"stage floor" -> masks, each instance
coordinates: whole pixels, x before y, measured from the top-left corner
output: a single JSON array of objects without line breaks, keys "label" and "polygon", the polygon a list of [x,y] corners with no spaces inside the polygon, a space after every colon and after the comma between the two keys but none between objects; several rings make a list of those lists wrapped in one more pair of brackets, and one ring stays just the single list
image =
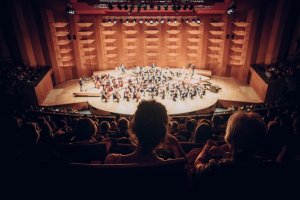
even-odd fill
[{"label": "stage floor", "polygon": [[[207,91],[203,98],[198,97],[198,96],[193,99],[187,98],[189,99],[173,101],[170,97],[165,99],[157,98],[156,100],[160,102],[166,106],[169,115],[182,114],[196,111],[206,109],[216,104],[217,100],[222,100],[242,102],[253,103],[261,103],[260,99],[253,88],[234,79],[214,76],[212,76],[209,81],[209,82],[222,88],[218,93]],[[73,93],[80,92],[80,88],[78,79],[74,80],[70,80],[58,85],[52,90],[50,92],[42,105],[45,106],[50,106],[77,103],[88,102],[89,105],[97,109],[113,113],[117,113],[121,114],[130,115],[134,113],[138,104],[135,100],[125,101],[127,100],[122,100],[118,103],[111,100],[107,102],[101,101],[101,97],[74,97]],[[95,88],[92,82],[86,85],[86,92],[100,92],[100,90]],[[93,74],[99,74],[106,73],[109,71],[100,71]],[[150,99],[151,97],[142,97],[142,99]]]}]

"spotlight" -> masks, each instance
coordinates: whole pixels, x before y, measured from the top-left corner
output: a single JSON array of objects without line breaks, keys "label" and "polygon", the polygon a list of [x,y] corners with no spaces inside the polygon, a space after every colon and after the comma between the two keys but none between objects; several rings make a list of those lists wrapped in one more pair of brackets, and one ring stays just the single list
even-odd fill
[{"label": "spotlight", "polygon": [[153,19],[150,19],[150,24],[153,24]]},{"label": "spotlight", "polygon": [[227,10],[227,14],[229,15],[233,14],[236,10],[236,6],[234,1],[232,1],[229,6]]},{"label": "spotlight", "polygon": [[186,22],[187,23],[189,23],[189,19],[187,17]]},{"label": "spotlight", "polygon": [[172,22],[170,21],[172,20],[168,19],[168,23]]},{"label": "spotlight", "polygon": [[176,5],[174,3],[172,6],[172,10],[176,10]]},{"label": "spotlight", "polygon": [[200,19],[198,18],[196,22],[199,24],[200,24]]},{"label": "spotlight", "polygon": [[110,18],[108,21],[108,23],[112,23]]},{"label": "spotlight", "polygon": [[124,6],[125,11],[126,10],[128,10],[128,5],[126,3]]},{"label": "spotlight", "polygon": [[75,14],[75,10],[73,9],[72,4],[68,1],[67,0],[65,11],[67,14],[74,15]]},{"label": "spotlight", "polygon": [[177,23],[177,19],[175,17],[174,19],[174,23]]},{"label": "spotlight", "polygon": [[154,4],[152,2],[149,6],[152,11],[154,8]]},{"label": "spotlight", "polygon": [[130,8],[131,13],[134,9],[134,4],[131,4],[130,7]]},{"label": "spotlight", "polygon": [[145,18],[145,24],[149,23],[148,22],[147,18],[146,20]]},{"label": "spotlight", "polygon": [[141,18],[140,21],[139,21],[141,25],[143,22],[143,20]]},{"label": "spotlight", "polygon": [[165,10],[168,10],[168,4],[165,4],[164,7]]},{"label": "spotlight", "polygon": [[114,19],[114,23],[118,22],[117,21],[115,17]]},{"label": "spotlight", "polygon": [[109,3],[108,8],[111,10],[113,10],[114,7],[113,6],[111,3]]},{"label": "spotlight", "polygon": [[136,19],[135,20],[134,18],[133,23],[136,24]]},{"label": "spotlight", "polygon": [[155,23],[157,23],[158,25],[159,22],[157,18],[155,21]]},{"label": "spotlight", "polygon": [[177,6],[177,10],[181,10],[181,5],[179,3]]},{"label": "spotlight", "polygon": [[162,17],[161,22],[162,25],[164,23],[164,19]]},{"label": "spotlight", "polygon": [[184,3],[183,10],[187,10],[188,8],[188,4],[186,3],[185,5]]},{"label": "spotlight", "polygon": [[195,23],[195,19],[192,19],[192,23]]},{"label": "spotlight", "polygon": [[129,19],[127,17],[126,22],[127,23],[129,23]]},{"label": "spotlight", "polygon": [[194,5],[192,3],[189,7],[189,10],[193,10],[194,9]]},{"label": "spotlight", "polygon": [[159,3],[157,6],[157,10],[161,10],[161,5]]},{"label": "spotlight", "polygon": [[122,10],[122,8],[121,4],[119,4],[117,5],[118,9]]}]

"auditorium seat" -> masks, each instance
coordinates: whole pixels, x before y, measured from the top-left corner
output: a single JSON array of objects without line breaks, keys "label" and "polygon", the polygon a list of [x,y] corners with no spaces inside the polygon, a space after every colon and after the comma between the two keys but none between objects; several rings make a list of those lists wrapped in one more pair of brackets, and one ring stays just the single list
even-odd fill
[{"label": "auditorium seat", "polygon": [[71,162],[90,163],[90,162],[95,161],[103,163],[106,157],[107,153],[107,144],[105,143],[98,143],[94,144],[58,144],[56,147],[57,152],[62,156],[62,158],[67,160]]}]

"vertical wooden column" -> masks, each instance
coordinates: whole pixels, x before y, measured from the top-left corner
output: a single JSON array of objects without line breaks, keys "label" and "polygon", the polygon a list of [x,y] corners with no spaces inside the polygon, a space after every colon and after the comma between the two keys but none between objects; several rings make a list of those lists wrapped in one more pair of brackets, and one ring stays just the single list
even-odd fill
[{"label": "vertical wooden column", "polygon": [[97,55],[96,57],[98,65],[96,66],[96,70],[100,70],[103,69],[103,65],[104,65],[103,61],[103,57],[102,53],[103,49],[101,48],[102,44],[101,38],[100,35],[100,18],[98,17],[94,17],[94,35],[95,39],[96,55]]},{"label": "vertical wooden column", "polygon": [[206,59],[207,55],[208,36],[208,33],[209,21],[208,17],[204,17],[203,22],[203,33],[202,46],[201,50],[202,48],[202,56],[201,56],[202,58],[200,62],[200,68],[202,69],[206,69],[208,68]]},{"label": "vertical wooden column", "polygon": [[118,63],[116,64],[117,66],[121,64],[124,60],[123,57],[124,59],[123,50],[123,34],[126,34],[123,31],[123,24],[121,23],[117,23],[115,29],[116,27],[116,35],[115,33],[116,38],[117,54],[118,52],[117,58],[118,59],[116,59]]},{"label": "vertical wooden column", "polygon": [[[87,76],[87,72],[84,68],[83,70],[83,65],[81,56],[80,47],[80,43],[79,38],[77,33],[79,32],[78,27],[76,23],[79,21],[79,17],[78,15],[74,15],[70,17],[70,24],[71,34],[75,35],[76,39],[77,40],[73,40],[73,46],[75,59],[75,63],[77,71],[78,77]],[[71,37],[73,38],[72,35]]]},{"label": "vertical wooden column", "polygon": [[251,59],[252,57],[254,44],[256,29],[258,21],[258,17],[259,15],[258,10],[252,10],[248,12],[247,21],[249,24],[246,29],[246,33],[247,31],[249,35],[248,38],[248,43],[244,45],[247,45],[247,50],[246,52],[244,65],[242,73],[239,74],[239,78],[238,79],[244,82],[248,82],[248,76],[250,72],[249,70],[250,70]]},{"label": "vertical wooden column", "polygon": [[158,37],[162,38],[160,40],[160,45],[161,61],[161,65],[165,67],[169,67],[166,65],[168,64],[167,60],[168,58],[166,45],[167,45],[166,35],[167,21],[166,19],[162,25],[161,23],[160,36]]},{"label": "vertical wooden column", "polygon": [[267,52],[265,59],[265,64],[270,64],[275,62],[276,61],[277,61],[279,50],[284,31],[284,29],[282,28],[288,15],[286,11],[287,2],[289,2],[290,1],[278,0],[277,3],[273,24],[271,32],[270,39],[268,47]]},{"label": "vertical wooden column", "polygon": [[223,17],[223,21],[225,24],[223,32],[224,31],[223,37],[224,41],[223,45],[224,45],[222,58],[220,70],[219,68],[219,75],[222,76],[228,76],[229,74],[229,67],[228,63],[229,59],[230,43],[230,39],[226,37],[228,36],[226,35],[230,35],[232,27],[232,23],[229,21],[229,17],[228,15],[224,15]]},{"label": "vertical wooden column", "polygon": [[16,34],[21,53],[24,60],[28,61],[30,66],[36,66],[36,59],[34,53],[31,39],[29,31],[29,26],[28,28],[25,19],[25,14],[22,7],[21,2],[18,0],[12,0],[11,5],[11,16]]},{"label": "vertical wooden column", "polygon": [[57,55],[61,54],[58,52],[59,50],[56,44],[57,44],[55,33],[55,27],[53,26],[54,20],[53,12],[49,10],[43,10],[42,14],[44,27],[45,29],[47,45],[49,50],[50,59],[52,64],[52,67],[56,83],[60,83],[66,80],[65,79],[65,78],[63,70],[61,69],[56,56]]}]

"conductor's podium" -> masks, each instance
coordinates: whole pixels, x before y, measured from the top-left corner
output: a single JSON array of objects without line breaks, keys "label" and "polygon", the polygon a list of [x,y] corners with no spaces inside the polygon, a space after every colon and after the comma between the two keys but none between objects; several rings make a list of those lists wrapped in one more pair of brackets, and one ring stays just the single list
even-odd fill
[{"label": "conductor's podium", "polygon": [[78,93],[73,93],[73,96],[76,97],[100,97],[100,93],[96,93],[86,92],[76,92]]}]

